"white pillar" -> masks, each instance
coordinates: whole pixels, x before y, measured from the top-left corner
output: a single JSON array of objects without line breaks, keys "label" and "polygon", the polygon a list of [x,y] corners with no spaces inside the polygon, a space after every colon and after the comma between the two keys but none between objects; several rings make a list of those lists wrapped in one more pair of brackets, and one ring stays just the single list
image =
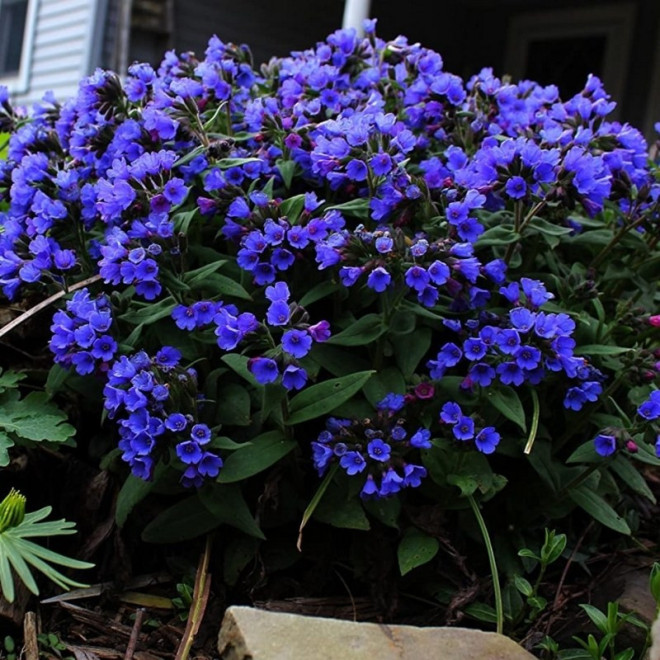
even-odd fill
[{"label": "white pillar", "polygon": [[364,19],[369,18],[371,0],[345,0],[343,19],[342,26],[344,29],[349,28],[355,28],[359,36],[363,36],[364,32],[363,33],[362,23]]}]

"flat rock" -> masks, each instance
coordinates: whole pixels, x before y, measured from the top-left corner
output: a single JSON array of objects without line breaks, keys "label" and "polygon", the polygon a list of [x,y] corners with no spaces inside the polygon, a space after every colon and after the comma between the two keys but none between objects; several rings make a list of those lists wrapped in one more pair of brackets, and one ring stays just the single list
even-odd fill
[{"label": "flat rock", "polygon": [[218,648],[222,660],[363,660],[368,657],[383,660],[418,660],[422,658],[441,658],[445,660],[534,660],[533,656],[509,638],[494,633],[462,628],[436,627],[422,628],[404,625],[386,625],[307,616],[235,606],[227,610],[219,633]]}]

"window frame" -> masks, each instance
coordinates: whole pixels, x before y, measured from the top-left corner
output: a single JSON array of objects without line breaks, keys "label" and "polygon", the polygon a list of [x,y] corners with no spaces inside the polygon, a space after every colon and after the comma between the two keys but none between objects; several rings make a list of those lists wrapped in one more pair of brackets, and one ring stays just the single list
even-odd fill
[{"label": "window frame", "polygon": [[[28,0],[23,40],[21,51],[19,70],[15,74],[9,75],[0,75],[0,85],[6,86],[11,95],[22,94],[28,91],[30,78],[32,60],[32,56],[38,10],[39,0]],[[3,0],[0,0],[1,5]]]},{"label": "window frame", "polygon": [[617,107],[613,113],[613,118],[617,118],[623,97],[625,78],[629,61],[635,15],[635,6],[629,3],[615,5],[609,4],[593,7],[564,8],[520,13],[513,16],[509,23],[505,61],[505,70],[516,80],[523,78],[526,67],[530,43],[536,40],[552,38],[602,36],[606,39],[603,67],[602,81],[608,94],[617,102]]}]

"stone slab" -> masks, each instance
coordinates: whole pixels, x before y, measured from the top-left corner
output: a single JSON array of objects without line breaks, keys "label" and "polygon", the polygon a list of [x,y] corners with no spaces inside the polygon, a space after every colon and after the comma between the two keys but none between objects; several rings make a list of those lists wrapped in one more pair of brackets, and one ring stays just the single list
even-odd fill
[{"label": "stone slab", "polygon": [[388,660],[534,660],[533,656],[509,638],[495,633],[455,627],[434,627],[422,628],[404,625],[388,625],[340,620],[261,610],[247,607],[234,606],[227,610],[219,633],[218,648],[221,660],[363,660],[367,659]]}]

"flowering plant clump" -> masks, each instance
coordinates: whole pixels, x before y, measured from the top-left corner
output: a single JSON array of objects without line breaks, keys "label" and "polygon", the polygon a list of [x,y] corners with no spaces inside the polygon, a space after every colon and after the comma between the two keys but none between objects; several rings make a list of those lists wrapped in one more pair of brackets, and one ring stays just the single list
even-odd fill
[{"label": "flowering plant clump", "polygon": [[[0,193],[6,205],[0,216],[0,286],[10,301],[61,290],[73,292],[53,315],[50,342],[60,395],[89,381],[89,394],[115,439],[103,463],[126,475],[116,510],[120,523],[148,492],[178,492],[184,498],[147,525],[146,540],[182,540],[226,523],[263,542],[263,528],[297,523],[307,502],[309,516],[338,527],[365,529],[380,523],[430,541],[439,530],[414,524],[408,507],[433,506],[456,512],[472,497],[506,504],[508,519],[502,549],[545,520],[541,502],[561,518],[580,508],[607,527],[630,535],[632,523],[616,513],[624,489],[650,493],[637,466],[660,464],[657,340],[657,294],[660,180],[640,131],[608,118],[616,106],[594,75],[574,97],[561,100],[556,87],[499,78],[486,68],[466,81],[444,70],[441,55],[401,37],[385,43],[368,21],[364,40],[350,30],[335,32],[323,43],[254,69],[246,49],[212,38],[203,58],[169,52],[159,67],[134,63],[123,83],[115,73],[100,70],[81,82],[78,96],[61,104],[49,97],[28,116],[3,101],[1,122],[12,131],[7,160],[0,165]],[[288,503],[276,513],[259,510],[260,529],[251,512],[275,470]],[[417,552],[403,541],[399,553]]]}]

